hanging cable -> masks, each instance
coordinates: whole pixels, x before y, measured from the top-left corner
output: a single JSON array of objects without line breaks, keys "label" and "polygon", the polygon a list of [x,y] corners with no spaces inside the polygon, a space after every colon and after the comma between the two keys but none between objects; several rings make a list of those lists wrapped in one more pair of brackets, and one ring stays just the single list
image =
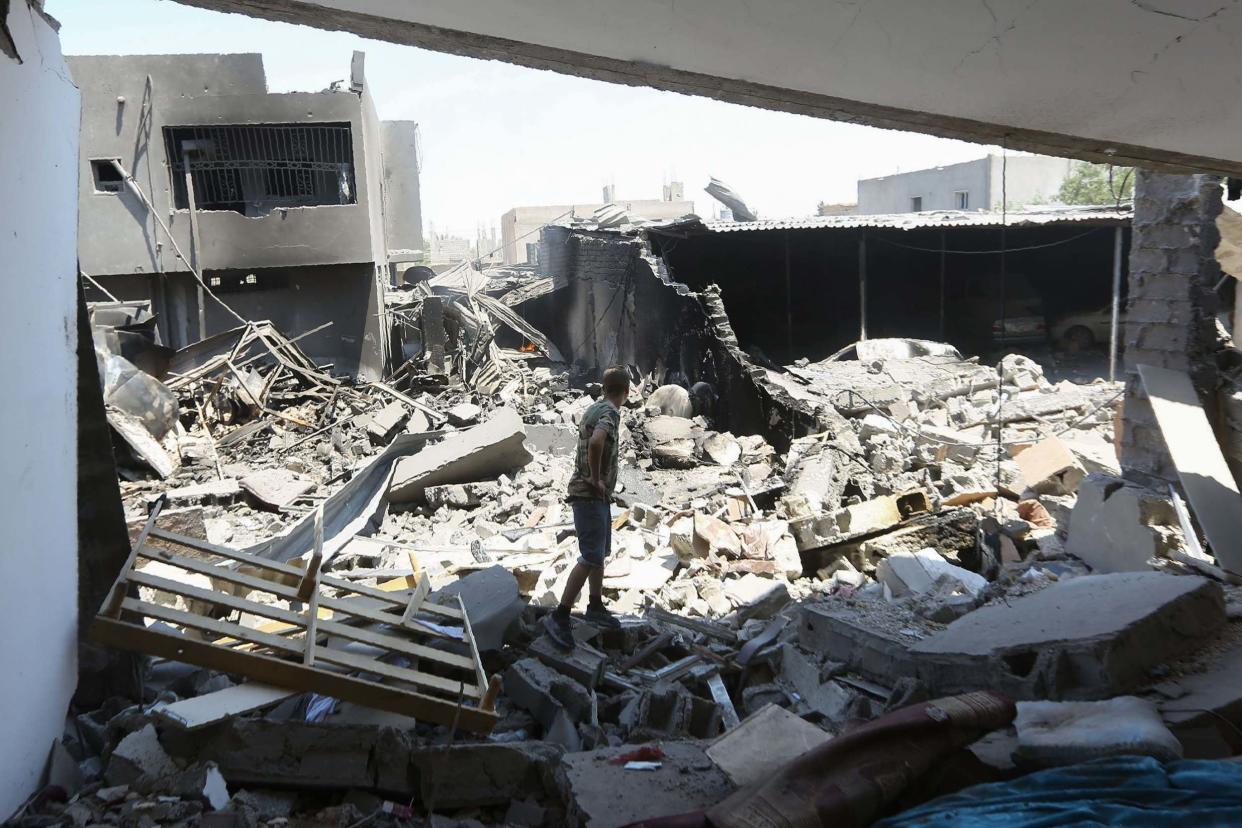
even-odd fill
[{"label": "hanging cable", "polygon": [[995,255],[1005,253],[1029,251],[1050,248],[1071,243],[1094,233],[1112,228],[1108,227],[1092,227],[1091,229],[1068,238],[1052,242],[1015,248],[986,250],[958,250],[921,247],[902,243],[878,237],[869,237],[873,240],[891,246],[914,251],[940,254],[961,255]]},{"label": "hanging cable", "polygon": [[[1002,201],[1000,260],[1000,339],[1003,344],[1006,335],[1007,317],[1007,157],[1007,134],[1002,138],[1002,179],[1001,183]],[[996,439],[995,443],[996,461],[994,488],[999,492],[1002,474],[1003,446],[1002,437],[1004,429],[1004,423],[1002,412],[1005,397],[1004,390],[1004,363],[1002,357],[997,364],[998,395],[996,409]],[[1000,498],[994,505],[996,517],[1000,517]]]}]

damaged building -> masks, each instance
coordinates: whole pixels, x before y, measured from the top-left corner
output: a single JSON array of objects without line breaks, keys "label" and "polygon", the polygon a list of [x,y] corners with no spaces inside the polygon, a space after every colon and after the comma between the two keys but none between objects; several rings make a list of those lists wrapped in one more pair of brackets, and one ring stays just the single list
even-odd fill
[{"label": "damaged building", "polygon": [[[0,813],[14,825],[402,826],[959,825],[969,820],[1242,823],[1241,493],[1242,357],[1219,318],[1233,291],[1217,260],[1223,197],[1242,170],[1213,61],[1226,62],[1234,18],[1205,10],[1215,24],[1130,2],[1064,11],[1029,5],[999,38],[997,10],[852,9],[773,14],[767,29],[781,52],[725,48],[753,29],[721,9],[715,27],[678,26],[672,9],[642,14],[585,0],[581,16],[534,1],[523,18],[496,19],[477,6],[197,0],[194,4],[353,30],[365,35],[765,105],[1151,167],[1137,172],[1133,207],[640,224],[614,213],[542,229],[536,269],[459,266],[399,283],[391,275],[422,243],[384,202],[416,203],[384,146],[415,147],[409,124],[379,139],[357,57],[349,87],[289,98],[325,118],[307,129],[349,127],[351,154],[326,157],[288,130],[267,156],[234,158],[231,128],[304,125],[293,109],[246,121],[197,88],[165,100],[151,68],[110,72],[60,58],[55,25],[35,2],[0,5],[0,93],[20,117],[1,120],[0,183],[31,200],[0,238],[0,259],[30,278],[4,280],[5,374],[22,395],[0,413],[6,462],[0,517],[17,560],[0,601]],[[544,632],[580,557],[567,491],[582,423],[611,364],[631,378],[617,417],[618,483],[600,592],[616,624],[573,607],[573,645],[558,649]],[[1024,352],[1023,334],[1054,339],[1057,319],[1107,307],[1109,340],[1112,369],[1067,379]],[[1205,88],[1192,97],[1161,62],[1130,66],[1182,37]],[[338,241],[339,261],[273,262],[312,227]],[[345,291],[327,312],[301,306],[301,295],[319,268],[336,268]],[[81,141],[124,132],[124,145],[79,151],[79,102],[72,76],[112,117],[81,120]],[[1073,84],[1063,82],[1069,27],[1093,41]],[[260,78],[256,57],[222,57],[217,78]],[[994,48],[1027,69],[1011,76],[971,60]],[[140,253],[114,260],[95,245],[133,233]],[[890,71],[840,72],[834,61],[875,54]],[[1183,123],[1174,133],[1135,116],[1156,104]],[[1085,136],[1075,120],[1097,95],[1109,98]],[[158,347],[164,361],[124,360],[138,338]],[[615,53],[647,45],[657,65]],[[1137,91],[1114,101],[1112,78]]]},{"label": "damaged building", "polygon": [[[382,291],[390,279],[389,254],[422,249],[415,123],[378,121],[364,72],[364,55],[358,52],[349,68],[349,79],[321,92],[269,93],[261,54],[70,57],[68,63],[81,89],[82,123],[79,175],[80,264],[100,287],[91,287],[87,299],[148,302],[164,344],[176,349],[237,326],[239,319],[269,319],[282,330],[317,331],[301,341],[303,350],[345,374],[379,378],[390,355]],[[190,267],[205,279],[201,290]]]}]

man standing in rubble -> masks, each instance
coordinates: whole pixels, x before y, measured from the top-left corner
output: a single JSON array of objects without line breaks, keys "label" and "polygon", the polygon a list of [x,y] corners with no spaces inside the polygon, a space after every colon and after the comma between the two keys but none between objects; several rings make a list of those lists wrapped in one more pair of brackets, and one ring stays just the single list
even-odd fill
[{"label": "man standing in rubble", "polygon": [[617,479],[620,408],[629,396],[629,375],[623,367],[612,367],[604,372],[602,384],[603,395],[585,411],[579,424],[574,471],[568,484],[568,501],[571,505],[581,556],[569,576],[559,606],[544,619],[545,630],[553,642],[564,649],[572,649],[574,645],[570,613],[584,585],[589,583],[589,602],[584,618],[600,626],[617,627],[621,624],[603,605],[602,588],[605,559],[610,551],[612,533],[610,503]]}]

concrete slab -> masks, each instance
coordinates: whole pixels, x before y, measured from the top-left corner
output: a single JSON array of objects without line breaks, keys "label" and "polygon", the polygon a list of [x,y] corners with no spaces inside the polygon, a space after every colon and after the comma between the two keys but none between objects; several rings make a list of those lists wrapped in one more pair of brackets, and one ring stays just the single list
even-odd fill
[{"label": "concrete slab", "polygon": [[729,795],[735,787],[725,774],[708,757],[702,743],[690,741],[663,742],[660,746],[665,755],[659,768],[653,771],[626,770],[623,766],[610,764],[608,760],[634,750],[636,745],[566,754],[556,772],[556,779],[565,803],[567,825],[595,828],[614,828],[646,819],[689,811],[715,804]]},{"label": "concrete slab", "polygon": [[371,439],[378,443],[386,443],[393,432],[397,430],[410,414],[402,402],[394,401],[378,411],[359,418],[359,424],[363,425]]},{"label": "concrete slab", "polygon": [[1226,745],[1228,752],[1222,755],[1236,755],[1242,752],[1242,646],[1235,646],[1221,654],[1215,666],[1202,673],[1178,676],[1177,683],[1185,694],[1160,704],[1163,719],[1176,736],[1187,746],[1187,758],[1221,758],[1220,754],[1211,756],[1192,753],[1190,746],[1205,741],[1199,736],[1200,731],[1208,732]]},{"label": "concrete slab", "polygon": [[740,787],[762,780],[791,760],[831,739],[831,735],[794,714],[774,704],[769,704],[749,717],[736,728],[715,741],[706,751],[708,757],[729,776],[732,782]]},{"label": "concrete slab", "polygon": [[313,481],[307,480],[286,469],[273,469],[261,470],[241,479],[239,485],[261,503],[275,509],[283,508],[290,505],[298,498],[314,490],[316,485]]},{"label": "concrete slab", "polygon": [[952,623],[941,633],[911,645],[910,654],[916,659],[917,673],[938,695],[991,687],[1018,699],[1105,698],[1144,684],[1150,669],[1199,646],[1226,622],[1223,593],[1218,585],[1198,576],[1175,576],[1150,572],[1081,576],[1009,602],[985,606]]},{"label": "concrete slab", "polygon": [[1017,454],[1016,461],[1021,472],[1023,483],[1031,490],[1037,493],[1066,494],[1075,492],[1086,473],[1075,456],[1055,435],[1029,447]]},{"label": "concrete slab", "polygon": [[532,457],[524,446],[525,432],[521,417],[513,409],[501,408],[482,424],[448,436],[440,443],[426,447],[416,454],[399,459],[395,465],[389,490],[389,500],[396,503],[420,501],[427,486],[454,483],[467,483],[494,479],[500,475],[525,466]]}]

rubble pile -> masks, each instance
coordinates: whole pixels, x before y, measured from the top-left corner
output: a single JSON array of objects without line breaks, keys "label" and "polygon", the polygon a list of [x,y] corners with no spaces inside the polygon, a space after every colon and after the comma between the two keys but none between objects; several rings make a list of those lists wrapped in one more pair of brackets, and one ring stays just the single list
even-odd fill
[{"label": "rubble pile", "polygon": [[[161,629],[240,656],[233,672],[196,649],[149,665],[142,703],[116,702],[72,717],[57,753],[66,776],[61,793],[30,804],[23,822],[302,825],[404,824],[431,814],[439,825],[614,824],[711,805],[863,723],[917,702],[986,688],[1051,704],[1143,694],[1147,718],[1172,691],[1152,688],[1192,649],[1233,653],[1234,577],[1201,547],[1182,503],[1120,481],[1113,446],[1119,384],[1049,383],[1038,363],[1016,354],[989,368],[938,344],[886,339],[856,344],[852,357],[766,370],[769,380],[815,412],[815,434],[732,434],[717,424],[711,387],[681,388],[631,369],[631,397],[621,413],[620,468],[602,595],[620,627],[575,620],[575,649],[562,652],[541,632],[579,555],[566,494],[581,417],[600,389],[579,381],[539,333],[509,319],[474,273],[423,282],[391,302],[413,330],[400,367],[384,384],[336,379],[272,326],[256,322],[173,355],[161,382],[145,372],[112,407],[136,419],[173,462],[166,473],[116,428],[132,455],[120,472],[136,546],[196,538],[187,554],[137,553],[138,593]],[[418,685],[472,719],[411,714],[403,698],[382,691]],[[500,348],[493,323],[513,327],[534,350]],[[266,661],[295,662],[302,652],[303,669],[283,686]],[[123,572],[105,626],[127,618]],[[1164,716],[1179,737],[1203,721]],[[1186,674],[1225,668],[1208,656]],[[135,399],[154,401],[146,419]],[[150,589],[157,572],[170,591]],[[450,680],[446,664],[471,676]]]}]

